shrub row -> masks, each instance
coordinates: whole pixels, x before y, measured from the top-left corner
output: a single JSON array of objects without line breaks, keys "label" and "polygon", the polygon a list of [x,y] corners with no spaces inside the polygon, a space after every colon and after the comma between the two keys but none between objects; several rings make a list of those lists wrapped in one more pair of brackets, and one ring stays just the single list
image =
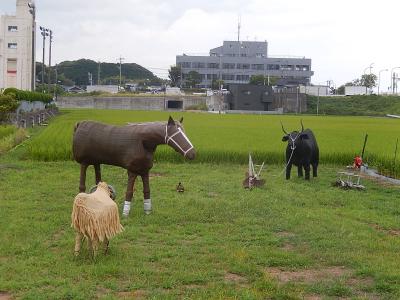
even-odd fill
[{"label": "shrub row", "polygon": [[37,92],[25,91],[14,88],[8,88],[4,90],[3,94],[6,95],[15,95],[15,98],[20,101],[24,100],[27,101],[31,102],[38,101],[42,102],[46,104],[51,102],[53,99],[51,95],[47,94],[39,93]]}]

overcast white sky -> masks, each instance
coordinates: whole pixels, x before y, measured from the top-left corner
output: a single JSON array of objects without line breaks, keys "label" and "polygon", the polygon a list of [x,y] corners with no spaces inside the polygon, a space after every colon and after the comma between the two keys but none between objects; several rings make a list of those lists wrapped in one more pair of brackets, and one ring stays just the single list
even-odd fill
[{"label": "overcast white sky", "polygon": [[[54,44],[54,57],[56,62],[85,58],[107,62],[116,62],[120,55],[125,58],[125,62],[135,62],[149,69],[159,76],[166,77],[168,68],[175,63],[175,55],[185,53],[208,53],[209,49],[220,46],[223,40],[236,40],[238,16],[241,15],[241,40],[267,40],[269,44],[269,55],[287,55],[304,56],[312,59],[312,69],[315,73],[311,81],[316,84],[331,79],[337,86],[360,76],[370,64],[374,63],[372,71],[378,74],[379,70],[400,66],[400,1],[390,0],[337,0],[333,1],[309,0],[183,0],[36,0],[38,24],[52,29],[55,35]],[[15,0],[0,0],[0,13],[15,11]],[[389,84],[390,72],[382,72],[381,91],[387,90]],[[38,60],[41,60],[41,43],[38,34]]]}]

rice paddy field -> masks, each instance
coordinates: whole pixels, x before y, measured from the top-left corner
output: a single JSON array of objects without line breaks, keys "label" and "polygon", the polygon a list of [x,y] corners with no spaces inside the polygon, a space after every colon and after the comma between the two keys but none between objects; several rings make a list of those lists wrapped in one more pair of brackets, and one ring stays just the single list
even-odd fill
[{"label": "rice paddy field", "polygon": [[[220,163],[228,162],[239,163],[245,163],[248,158],[248,152],[252,153],[256,160],[263,161],[267,163],[282,163],[284,159],[284,152],[286,145],[281,140],[283,134],[280,123],[281,120],[287,131],[297,130],[301,129],[300,120],[302,119],[305,127],[314,130],[320,149],[320,163],[340,164],[344,165],[351,164],[354,156],[361,154],[365,134],[368,133],[368,140],[364,157],[365,161],[369,164],[392,176],[400,176],[400,165],[398,159],[394,162],[394,155],[396,144],[396,140],[400,135],[400,120],[384,118],[335,116],[258,115],[225,115],[198,113],[173,113],[173,117],[178,118],[183,116],[185,129],[187,134],[196,148],[198,155],[195,162]],[[123,125],[129,122],[160,121],[168,118],[168,112],[80,110],[63,110],[62,114],[28,144],[28,157],[35,160],[44,161],[72,160],[71,146],[73,127],[76,122],[83,120],[95,120],[107,123]],[[157,151],[157,159],[170,162],[183,160],[166,146],[160,146]]]}]

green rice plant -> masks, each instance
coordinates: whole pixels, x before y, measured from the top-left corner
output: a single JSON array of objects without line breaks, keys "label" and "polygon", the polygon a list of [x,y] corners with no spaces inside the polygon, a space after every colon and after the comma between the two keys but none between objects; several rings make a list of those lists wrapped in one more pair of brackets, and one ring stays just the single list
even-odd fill
[{"label": "green rice plant", "polygon": [[[317,139],[320,150],[320,162],[347,165],[352,164],[354,156],[361,154],[365,134],[368,133],[369,137],[364,156],[364,160],[371,165],[381,164],[389,168],[393,160],[393,151],[396,139],[399,135],[400,129],[400,122],[396,119],[361,117],[352,117],[277,115],[228,115],[174,112],[173,117],[177,119],[183,115],[185,131],[197,150],[196,162],[223,163],[246,163],[250,152],[257,163],[264,161],[268,164],[284,163],[286,144],[282,142],[283,133],[280,124],[281,120],[287,132],[301,129],[300,120],[302,119],[305,127],[313,130]],[[95,120],[110,124],[123,125],[129,122],[166,121],[170,113],[164,112],[102,110],[63,110],[62,114],[51,122],[49,126],[32,139],[28,147],[28,156],[36,160],[49,161],[72,160],[72,139],[73,129],[76,123],[83,120]],[[156,151],[156,161],[184,162],[184,158],[168,147],[161,144]]]}]

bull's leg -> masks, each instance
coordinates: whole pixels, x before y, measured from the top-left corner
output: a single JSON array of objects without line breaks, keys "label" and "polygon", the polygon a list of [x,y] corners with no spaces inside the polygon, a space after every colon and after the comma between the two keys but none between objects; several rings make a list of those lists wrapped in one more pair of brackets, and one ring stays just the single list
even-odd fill
[{"label": "bull's leg", "polygon": [[74,252],[75,256],[78,256],[79,255],[82,243],[83,235],[82,233],[77,232],[76,234],[75,241],[75,245]]},{"label": "bull's leg", "polygon": [[144,203],[144,210],[145,214],[150,214],[152,209],[151,203],[150,192],[149,178],[149,174],[148,172],[143,175],[141,175],[143,184]]},{"label": "bull's leg", "polygon": [[305,165],[304,163],[305,175],[305,180],[310,180],[310,165],[311,164],[307,163]]},{"label": "bull's leg", "polygon": [[125,199],[123,210],[123,216],[128,216],[130,211],[131,203],[133,197],[134,189],[134,185],[137,175],[135,173],[128,171],[128,181]]},{"label": "bull's leg", "polygon": [[312,167],[313,177],[317,177],[317,171],[318,165],[314,163],[313,165],[312,163]]},{"label": "bull's leg", "polygon": [[101,171],[100,164],[96,164],[94,165],[95,173],[95,183],[97,186],[100,181],[101,183]]},{"label": "bull's leg", "polygon": [[299,163],[298,170],[298,177],[303,177],[303,166],[300,164]]},{"label": "bull's leg", "polygon": [[86,188],[85,184],[86,180],[86,171],[88,167],[89,166],[85,164],[81,164],[80,175],[80,179],[79,192],[81,193],[85,192]]},{"label": "bull's leg", "polygon": [[293,164],[289,163],[286,168],[286,179],[289,180],[290,178],[290,176],[292,165]]}]

